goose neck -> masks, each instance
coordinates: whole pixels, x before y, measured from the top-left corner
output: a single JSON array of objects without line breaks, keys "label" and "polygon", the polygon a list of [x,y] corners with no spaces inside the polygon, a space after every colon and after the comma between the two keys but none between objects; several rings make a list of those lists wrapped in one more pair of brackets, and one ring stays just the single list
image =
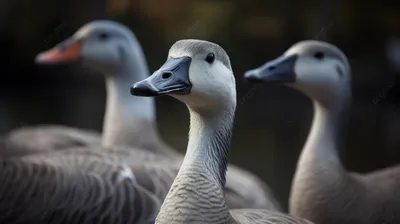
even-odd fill
[{"label": "goose neck", "polygon": [[155,223],[191,223],[198,220],[203,223],[211,223],[217,220],[226,220],[219,223],[233,223],[224,196],[223,187],[225,183],[225,178],[227,162],[227,158],[231,135],[231,130],[234,113],[228,110],[217,114],[204,114],[190,108],[190,122],[189,141],[185,157],[180,169],[161,207]]},{"label": "goose neck", "polygon": [[139,55],[130,57],[122,63],[119,70],[113,74],[106,74],[106,89],[107,93],[106,108],[103,129],[103,145],[107,146],[118,145],[143,146],[137,144],[151,144],[157,136],[155,124],[155,103],[153,98],[147,97],[140,97],[132,96],[129,91],[131,84],[148,77],[149,73],[144,57]]},{"label": "goose neck", "polygon": [[202,113],[189,108],[190,114],[190,121],[189,140],[185,157],[182,167],[183,169],[195,166],[208,171],[211,175],[219,184],[222,188],[225,184],[225,180],[227,165],[227,159],[231,141],[233,120],[234,120],[234,107],[228,109],[222,110],[216,113]]},{"label": "goose neck", "polygon": [[[318,170],[334,174],[342,173],[343,169],[339,154],[344,142],[345,133],[348,116],[348,104],[341,104],[341,106],[332,108],[322,104],[317,101],[313,101],[314,109],[314,115],[310,133],[308,137],[300,158],[298,166],[298,172],[302,173],[302,169],[313,170]],[[329,177],[333,177],[328,175],[327,175]]]}]

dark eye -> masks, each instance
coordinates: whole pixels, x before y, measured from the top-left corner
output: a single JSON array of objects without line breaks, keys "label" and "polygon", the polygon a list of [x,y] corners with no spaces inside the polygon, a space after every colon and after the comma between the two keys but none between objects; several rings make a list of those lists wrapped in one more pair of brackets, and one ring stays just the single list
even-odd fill
[{"label": "dark eye", "polygon": [[99,39],[102,40],[107,40],[109,37],[110,36],[106,33],[100,33],[99,35]]},{"label": "dark eye", "polygon": [[324,57],[325,56],[323,52],[316,52],[314,55],[315,58],[319,60],[322,60]]},{"label": "dark eye", "polygon": [[213,53],[209,53],[206,57],[205,60],[207,63],[212,64],[213,63],[215,59],[215,55]]}]

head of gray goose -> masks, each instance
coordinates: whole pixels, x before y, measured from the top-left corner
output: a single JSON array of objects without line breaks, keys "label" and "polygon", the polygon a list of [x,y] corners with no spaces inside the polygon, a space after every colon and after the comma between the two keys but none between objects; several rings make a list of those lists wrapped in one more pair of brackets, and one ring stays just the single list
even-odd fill
[{"label": "head of gray goose", "polygon": [[235,80],[231,68],[229,58],[222,48],[205,41],[195,41],[191,42],[187,41],[179,41],[170,49],[168,58],[164,65],[151,76],[147,79],[137,83],[131,88],[131,94],[139,96],[153,96],[170,95],[187,104],[190,108],[202,111],[206,110],[209,111],[216,110],[222,106],[229,104],[234,107],[236,104]]},{"label": "head of gray goose", "polygon": [[[94,69],[104,74],[111,75],[118,75],[131,63],[135,63],[136,60],[143,58],[143,54],[140,46],[134,34],[129,29],[129,28],[117,22],[105,20],[98,20],[89,23],[83,26],[70,37],[58,44],[50,50],[38,54],[36,58],[36,62],[44,64],[51,64],[68,63],[76,61],[80,61]],[[134,74],[141,77],[137,79],[140,80],[145,74]],[[133,75],[129,73],[125,75]]]},{"label": "head of gray goose", "polygon": [[245,72],[245,79],[253,83],[283,83],[288,86],[300,91],[312,99],[317,101],[322,105],[332,109],[343,106],[342,103],[348,101],[351,94],[351,76],[349,63],[345,55],[334,45],[325,42],[310,40],[299,42],[292,46],[281,56],[264,64],[261,67]]}]

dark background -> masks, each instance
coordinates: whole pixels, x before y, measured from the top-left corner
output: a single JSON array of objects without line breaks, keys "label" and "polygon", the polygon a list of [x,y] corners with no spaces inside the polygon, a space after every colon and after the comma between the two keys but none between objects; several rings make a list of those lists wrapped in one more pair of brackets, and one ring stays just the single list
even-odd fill
[{"label": "dark background", "polygon": [[[56,0],[2,0],[0,4],[0,46],[2,56],[0,82],[0,132],[4,133],[15,127],[42,123],[63,125],[101,130],[105,99],[104,77],[92,74],[78,65],[70,65],[51,67],[39,67],[33,63],[36,54],[51,47],[72,34],[81,26],[94,19],[112,19],[129,26],[137,36],[144,50],[152,73],[166,60],[168,49],[176,40],[186,38],[204,39],[218,43],[228,51],[237,78],[238,106],[230,161],[254,172],[268,183],[282,204],[286,205],[292,177],[297,159],[309,130],[313,112],[310,101],[302,95],[285,87],[253,87],[243,81],[243,72],[277,56],[297,41],[305,39],[316,39],[328,41],[337,45],[347,54],[353,69],[353,95],[352,118],[346,148],[341,152],[344,163],[349,170],[364,172],[396,164],[400,159],[400,123],[399,102],[400,86],[399,82],[400,66],[400,2],[370,1],[345,1],[327,0],[319,1],[269,0],[227,1],[217,0],[207,1],[185,0]],[[159,128],[164,139],[179,150],[184,151],[187,143],[188,113],[184,105],[169,97],[157,98],[157,112]]]}]

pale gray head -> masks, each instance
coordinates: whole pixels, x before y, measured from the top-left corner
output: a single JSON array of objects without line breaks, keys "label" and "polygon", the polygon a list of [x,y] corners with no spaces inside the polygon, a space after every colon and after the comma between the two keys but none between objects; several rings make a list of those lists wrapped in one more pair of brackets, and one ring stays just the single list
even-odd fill
[{"label": "pale gray head", "polygon": [[135,36],[128,28],[123,25],[116,22],[105,20],[98,20],[89,23],[80,28],[74,35],[47,51],[39,54],[36,58],[37,63],[61,63],[79,60],[100,72],[107,74],[117,74],[122,67],[129,62],[128,59],[137,56],[136,53],[141,53],[140,49],[138,50],[139,45]]},{"label": "pale gray head", "polygon": [[206,41],[189,39],[178,41],[170,48],[167,61],[160,69],[156,71],[148,78],[133,85],[131,89],[132,95],[143,96],[151,96],[170,95],[178,99],[187,104],[191,108],[200,110],[204,109],[217,108],[227,104],[236,106],[236,100],[235,81],[229,58],[225,51],[219,45]]},{"label": "pale gray head", "polygon": [[280,57],[272,61],[268,62],[259,68],[247,71],[244,77],[251,82],[263,82],[267,83],[276,82],[282,82],[304,93],[310,97],[322,103],[328,105],[343,102],[343,98],[350,97],[351,93],[351,75],[349,63],[344,53],[335,46],[326,42],[311,40],[298,42],[290,48]]}]

